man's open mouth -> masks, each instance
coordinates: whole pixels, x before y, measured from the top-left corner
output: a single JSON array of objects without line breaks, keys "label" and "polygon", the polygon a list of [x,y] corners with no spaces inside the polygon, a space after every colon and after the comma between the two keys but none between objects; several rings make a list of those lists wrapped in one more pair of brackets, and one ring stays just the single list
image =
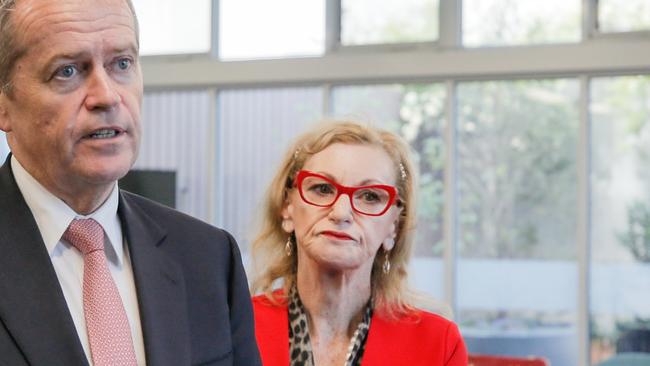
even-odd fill
[{"label": "man's open mouth", "polygon": [[115,137],[124,132],[120,131],[122,130],[112,129],[102,129],[96,131],[88,136],[89,138],[94,139],[106,139]]}]

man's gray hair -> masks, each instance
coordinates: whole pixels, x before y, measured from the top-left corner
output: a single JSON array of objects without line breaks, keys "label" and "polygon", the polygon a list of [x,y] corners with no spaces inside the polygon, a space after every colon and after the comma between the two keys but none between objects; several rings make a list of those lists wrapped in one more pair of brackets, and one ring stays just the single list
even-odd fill
[{"label": "man's gray hair", "polygon": [[16,0],[0,0],[0,93],[9,93],[11,88],[9,77],[13,65],[18,57],[22,54],[22,50],[18,50],[15,44],[13,28],[10,23],[10,15],[15,8],[15,4]]},{"label": "man's gray hair", "polygon": [[[16,61],[27,51],[23,45],[19,45],[16,39],[16,35],[14,25],[11,20],[11,15],[15,9],[17,0],[0,0],[0,94],[5,94],[10,95],[12,90],[11,74]],[[134,7],[131,0],[125,0],[133,16],[137,42],[139,43],[139,29],[138,22]]]}]

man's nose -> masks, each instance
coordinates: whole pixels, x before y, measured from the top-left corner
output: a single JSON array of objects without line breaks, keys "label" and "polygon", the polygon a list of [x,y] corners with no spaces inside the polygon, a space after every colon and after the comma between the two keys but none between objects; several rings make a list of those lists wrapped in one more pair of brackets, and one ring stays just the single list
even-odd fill
[{"label": "man's nose", "polygon": [[89,110],[108,110],[117,106],[121,101],[121,97],[116,88],[115,82],[104,68],[96,68],[91,74],[88,81],[88,86],[86,100],[86,108]]}]

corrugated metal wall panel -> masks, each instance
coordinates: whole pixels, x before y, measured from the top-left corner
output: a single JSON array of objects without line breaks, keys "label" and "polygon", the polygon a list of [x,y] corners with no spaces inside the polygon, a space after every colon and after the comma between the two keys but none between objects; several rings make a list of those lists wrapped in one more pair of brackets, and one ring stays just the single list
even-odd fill
[{"label": "corrugated metal wall panel", "polygon": [[6,142],[5,132],[0,131],[0,163],[1,165],[4,161],[9,152],[9,148]]},{"label": "corrugated metal wall panel", "polygon": [[209,165],[211,160],[210,156],[211,122],[211,92],[203,90],[198,91],[179,91],[149,92],[145,93],[142,115],[143,132],[142,143],[139,157],[135,164],[134,169],[167,170],[175,170],[177,174],[176,199],[177,208],[181,211],[208,222],[210,215],[210,176],[212,169]]},{"label": "corrugated metal wall panel", "polygon": [[215,204],[221,205],[219,222],[237,238],[242,250],[246,250],[255,231],[257,215],[264,196],[264,192],[277,168],[279,161],[293,139],[309,125],[320,119],[323,109],[323,89],[316,87],[265,89],[222,91],[219,96],[218,116],[220,136],[217,149],[222,174],[221,201]]}]

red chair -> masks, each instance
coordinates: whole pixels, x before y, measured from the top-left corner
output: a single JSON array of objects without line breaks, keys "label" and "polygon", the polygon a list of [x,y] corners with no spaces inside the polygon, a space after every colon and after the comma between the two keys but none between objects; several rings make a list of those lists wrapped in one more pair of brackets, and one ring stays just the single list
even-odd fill
[{"label": "red chair", "polygon": [[545,359],[540,357],[533,357],[533,356],[521,358],[502,356],[471,354],[469,356],[469,362],[468,366],[550,366],[549,362]]}]

